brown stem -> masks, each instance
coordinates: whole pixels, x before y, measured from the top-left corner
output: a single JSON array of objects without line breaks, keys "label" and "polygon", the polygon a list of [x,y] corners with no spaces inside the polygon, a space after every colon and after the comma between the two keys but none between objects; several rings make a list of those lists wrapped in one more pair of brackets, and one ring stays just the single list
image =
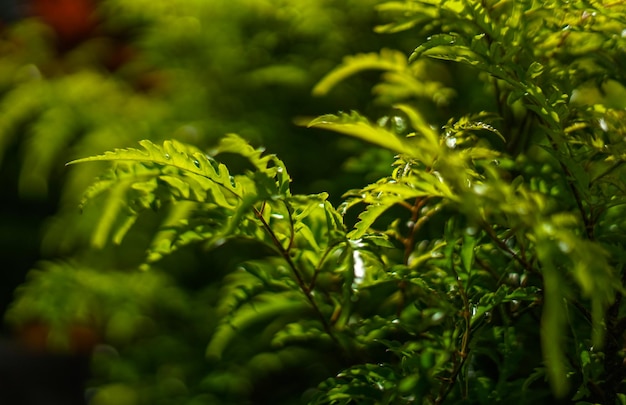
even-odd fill
[{"label": "brown stem", "polygon": [[538,273],[529,262],[509,248],[506,243],[499,239],[494,230],[490,225],[483,221],[482,227],[486,232],[489,237],[493,240],[500,249],[511,255],[513,259],[519,263],[524,269],[530,273],[538,274]]},{"label": "brown stem", "polygon": [[[457,281],[458,288],[463,301],[463,310],[462,314],[465,322],[465,330],[463,333],[460,350],[457,354],[460,356],[461,360],[455,364],[451,374],[446,380],[447,384],[443,385],[439,395],[435,401],[435,404],[441,404],[452,390],[465,363],[469,354],[469,345],[471,337],[471,313],[469,299],[453,262],[453,258],[451,258],[451,270]],[[467,393],[463,393],[464,398]]]},{"label": "brown stem", "polygon": [[285,249],[263,216],[261,211],[254,208],[255,214],[272,240],[276,248],[280,254],[287,263],[295,277],[298,285],[313,308],[323,326],[324,330],[335,343],[339,344],[338,340],[334,334],[330,326],[313,297],[312,293],[305,283],[301,273],[292,259],[289,253],[289,249]]},{"label": "brown stem", "polygon": [[416,198],[415,202],[411,207],[411,218],[410,220],[412,224],[408,237],[403,240],[404,246],[404,263],[407,264],[414,247],[415,239],[417,233],[425,221],[419,221],[419,216],[420,210],[424,207],[428,200],[428,198]]}]

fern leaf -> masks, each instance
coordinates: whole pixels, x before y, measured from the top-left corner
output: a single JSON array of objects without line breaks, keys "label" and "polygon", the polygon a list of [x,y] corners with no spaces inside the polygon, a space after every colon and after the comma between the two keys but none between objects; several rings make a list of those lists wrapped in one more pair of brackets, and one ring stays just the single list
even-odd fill
[{"label": "fern leaf", "polygon": [[454,97],[456,93],[453,89],[446,87],[441,82],[419,77],[417,73],[411,72],[388,72],[383,74],[383,82],[374,86],[373,92],[377,97],[377,101],[384,105],[392,105],[399,101],[417,98],[423,98],[431,100],[438,105],[448,105],[449,101]]},{"label": "fern leaf", "polygon": [[409,153],[419,156],[419,151],[412,144],[405,140],[400,138],[392,132],[371,123],[364,117],[355,112],[349,114],[341,113],[339,116],[330,114],[321,116],[315,119],[309,123],[309,127],[316,127],[331,130],[358,138],[365,141],[388,149],[395,152],[403,154]]},{"label": "fern leaf", "polygon": [[[123,207],[124,196],[132,184],[129,182],[116,183],[116,187],[112,188],[113,192],[110,193],[106,202],[98,223],[92,235],[91,244],[97,248],[103,248],[108,240],[114,225]],[[122,236],[119,231],[116,234],[116,239],[120,240]]]},{"label": "fern leaf", "polygon": [[422,1],[418,2],[394,1],[388,1],[376,7],[379,12],[388,15],[394,15],[393,22],[384,25],[376,26],[375,31],[379,33],[394,33],[408,30],[417,26],[424,26],[438,19],[440,3],[430,4]]},{"label": "fern leaf", "polygon": [[520,88],[520,83],[513,75],[506,72],[503,68],[487,59],[487,55],[484,55],[476,51],[476,45],[473,49],[470,44],[462,36],[451,34],[438,34],[430,37],[423,43],[413,51],[408,60],[413,61],[423,56],[427,56],[431,58],[446,60],[465,64],[489,73],[494,76],[505,81],[515,88]]},{"label": "fern leaf", "polygon": [[[111,234],[115,243],[119,243],[131,227],[142,210],[159,206],[168,201],[177,202],[171,207],[172,212],[153,241],[148,252],[147,262],[151,263],[185,245],[201,241],[211,245],[224,238],[257,231],[259,226],[248,220],[247,225],[241,228],[242,220],[254,218],[254,205],[260,201],[289,195],[289,178],[283,162],[273,155],[264,155],[262,149],[255,149],[237,135],[227,135],[212,153],[234,153],[249,159],[256,171],[232,177],[225,165],[194,148],[175,141],[165,141],[162,147],[147,141],[140,142],[144,149],[120,149],[97,156],[74,161],[69,164],[96,161],[112,161],[118,163],[105,177],[90,187],[85,194],[82,204],[106,192],[110,193],[94,238],[94,245],[102,247]],[[181,210],[176,206],[182,202],[186,204]],[[125,209],[128,216],[120,219]]]},{"label": "fern leaf", "polygon": [[355,226],[355,228],[347,235],[352,239],[358,239],[362,237],[367,233],[373,224],[390,206],[386,205],[378,204],[380,205],[368,205],[366,209],[359,215],[359,222]]},{"label": "fern leaf", "polygon": [[15,137],[19,135],[19,127],[39,114],[47,94],[44,87],[38,82],[29,82],[3,95],[0,105],[1,114],[0,115],[0,164],[2,163],[4,155],[9,146],[13,141]]},{"label": "fern leaf", "polygon": [[177,241],[181,239],[180,235],[181,233],[180,228],[189,224],[189,217],[193,216],[193,211],[197,208],[198,204],[192,201],[181,201],[170,209],[165,220],[161,223],[159,231],[155,235],[148,250],[146,261],[150,263],[160,260],[163,256],[172,252]]},{"label": "fern leaf", "polygon": [[[86,191],[81,205],[103,193],[108,192],[109,196],[105,203],[102,215],[92,238],[93,245],[101,248],[112,234],[114,243],[119,243],[134,223],[141,211],[151,207],[157,207],[167,200],[189,200],[203,203],[209,201],[222,208],[235,211],[224,217],[223,223],[220,229],[232,229],[241,215],[233,215],[245,208],[250,208],[250,203],[242,204],[244,200],[241,196],[247,191],[249,195],[257,195],[253,190],[245,190],[240,182],[236,182],[230,175],[226,166],[203,154],[198,149],[173,141],[165,141],[162,147],[156,145],[149,141],[141,141],[144,150],[132,149],[120,149],[97,156],[76,160],[69,164],[97,161],[114,161],[118,164],[102,179],[94,184]],[[152,246],[158,246],[158,252],[152,252],[149,256],[153,258],[173,250],[171,241],[168,246],[165,239],[157,239]],[[185,238],[186,242],[207,237],[206,231],[201,231],[194,237]],[[214,226],[209,234],[213,236],[216,232]],[[126,217],[120,218],[126,209]],[[189,232],[183,227],[181,231]]]},{"label": "fern leaf", "polygon": [[248,159],[251,164],[256,168],[257,172],[265,176],[267,183],[269,195],[289,195],[289,185],[291,180],[288,174],[285,164],[273,154],[265,154],[262,148],[255,149],[247,141],[235,134],[228,134],[222,139],[217,147],[210,152],[214,156],[220,153],[230,153],[237,154]]},{"label": "fern leaf", "polygon": [[269,294],[259,297],[235,311],[226,321],[219,326],[213,335],[206,349],[206,356],[210,359],[220,359],[224,351],[236,336],[247,328],[287,315],[292,316],[296,316],[308,311],[310,307],[307,302],[297,295],[292,292],[279,293]]},{"label": "fern leaf", "polygon": [[[393,107],[399,110],[406,114],[411,124],[412,128],[425,137],[428,143],[427,148],[429,149],[434,147],[438,145],[440,136],[438,132],[433,129],[426,121],[423,117],[416,109],[404,104],[400,104]],[[415,157],[419,157],[419,155],[415,155]]]},{"label": "fern leaf", "polygon": [[165,141],[162,148],[148,140],[138,142],[144,147],[145,151],[133,148],[115,150],[101,155],[74,160],[67,164],[72,164],[99,161],[130,161],[155,164],[177,168],[184,172],[204,177],[221,186],[237,197],[241,197],[243,190],[235,184],[232,184],[232,180],[225,165],[219,163],[196,148],[176,141]]},{"label": "fern leaf", "polygon": [[342,64],[325,76],[313,89],[313,94],[317,96],[321,96],[326,94],[338,83],[342,81],[346,78],[360,72],[367,70],[400,71],[406,70],[408,65],[406,56],[401,52],[387,49],[383,49],[379,54],[375,53],[360,54],[345,57]]}]

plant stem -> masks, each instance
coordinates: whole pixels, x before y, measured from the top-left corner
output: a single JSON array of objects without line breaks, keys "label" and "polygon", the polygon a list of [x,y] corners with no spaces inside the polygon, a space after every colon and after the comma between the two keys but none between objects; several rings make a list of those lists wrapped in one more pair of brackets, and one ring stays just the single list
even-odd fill
[{"label": "plant stem", "polygon": [[[462,315],[464,319],[465,326],[462,338],[460,351],[456,352],[462,359],[456,363],[449,378],[447,378],[448,384],[443,386],[438,397],[435,401],[435,404],[441,404],[452,390],[461,371],[469,355],[469,348],[471,329],[471,315],[469,299],[460,277],[454,265],[453,257],[452,255],[450,267],[452,272],[456,279],[460,294],[463,301],[463,308]],[[463,394],[464,399],[466,399],[466,391]]]},{"label": "plant stem", "polygon": [[529,262],[528,262],[522,257],[516,253],[506,245],[506,243],[499,239],[494,230],[490,225],[483,221],[482,227],[489,236],[496,244],[500,249],[511,255],[513,259],[517,261],[524,269],[531,273],[539,274],[532,266]]},{"label": "plant stem", "polygon": [[[409,257],[412,252],[414,247],[415,239],[417,233],[426,220],[420,221],[419,215],[420,211],[430,199],[426,198],[416,198],[415,202],[411,207],[411,218],[410,220],[412,224],[408,237],[403,240],[404,246],[404,263],[408,265]],[[421,218],[428,218],[428,213],[427,213]]]},{"label": "plant stem", "polygon": [[289,253],[289,249],[285,249],[265,219],[260,211],[255,208],[254,209],[255,214],[272,240],[276,248],[280,254],[287,263],[295,277],[298,285],[305,296],[313,308],[319,319],[322,324],[324,330],[331,339],[337,344],[340,344],[334,333],[330,325],[324,316],[313,296],[311,290],[307,286],[300,271],[292,259]]}]

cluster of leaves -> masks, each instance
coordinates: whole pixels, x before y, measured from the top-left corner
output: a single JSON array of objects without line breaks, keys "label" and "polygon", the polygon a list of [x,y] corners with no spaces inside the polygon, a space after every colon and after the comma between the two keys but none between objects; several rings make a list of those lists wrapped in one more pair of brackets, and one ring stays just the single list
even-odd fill
[{"label": "cluster of leaves", "polygon": [[[195,245],[216,252],[234,244],[253,243],[255,254],[226,250],[229,261],[219,273],[219,291],[205,309],[214,318],[193,341],[204,341],[205,367],[196,373],[174,366],[157,374],[168,380],[161,398],[189,403],[293,400],[297,388],[310,404],[548,402],[560,397],[581,403],[626,401],[623,338],[626,323],[622,299],[624,293],[625,187],[625,107],[616,95],[624,92],[626,5],[576,1],[384,1],[377,8],[391,22],[378,28],[379,32],[409,31],[424,39],[409,57],[392,49],[349,57],[319,83],[313,92],[324,95],[356,72],[373,69],[385,72],[374,90],[381,104],[389,104],[390,115],[376,123],[356,112],[320,116],[307,124],[359,139],[396,154],[391,174],[348,194],[336,209],[325,194],[293,195],[285,163],[231,134],[207,152],[179,141],[141,142],[142,149],[121,149],[73,162],[112,161],[114,166],[86,191],[84,210],[94,209],[90,201],[102,203],[92,241],[97,248],[111,240],[123,246],[133,234],[134,224],[156,209],[161,213],[156,231],[144,236],[147,253],[140,266],[148,275],[169,269],[168,259]],[[154,382],[101,370],[102,386],[97,398],[103,403],[122,387],[137,393]],[[470,95],[474,98],[457,116],[439,122],[427,112],[459,108]],[[14,308],[13,319],[26,318],[31,306],[19,304],[40,284],[33,282]],[[287,387],[290,373],[307,376],[305,386]],[[259,392],[267,378],[274,381],[277,392]],[[435,71],[460,72],[457,84]],[[119,348],[132,352],[136,341]]]},{"label": "cluster of leaves", "polygon": [[[325,148],[304,135],[305,130],[295,128],[291,120],[298,114],[315,115],[338,105],[329,99],[326,107],[307,96],[311,87],[343,54],[368,49],[375,41],[373,34],[357,42],[352,28],[362,26],[359,32],[366,31],[376,16],[369,2],[317,0],[306,5],[290,0],[275,2],[248,0],[235,3],[228,1],[171,1],[164,5],[140,1],[105,0],[97,2],[97,24],[91,32],[71,47],[59,49],[53,29],[34,18],[23,19],[3,28],[0,41],[2,65],[0,76],[0,161],[16,173],[6,187],[15,188],[16,199],[47,202],[51,207],[61,203],[56,218],[46,230],[44,249],[47,255],[67,254],[82,246],[91,217],[84,216],[82,221],[74,215],[77,198],[99,170],[97,166],[64,170],[62,164],[77,157],[92,155],[108,149],[133,145],[141,139],[161,140],[172,138],[207,148],[226,132],[235,131],[249,139],[272,147],[290,158],[304,145],[311,149],[334,150],[326,170],[313,173],[307,170],[311,163],[304,158],[294,160],[290,166],[301,180],[302,187],[318,188],[312,183],[330,178],[349,153],[336,147]],[[336,101],[357,104],[367,93],[364,87],[360,98],[358,91],[347,92]],[[337,143],[329,136],[326,143]],[[352,153],[360,148],[352,144]]]}]

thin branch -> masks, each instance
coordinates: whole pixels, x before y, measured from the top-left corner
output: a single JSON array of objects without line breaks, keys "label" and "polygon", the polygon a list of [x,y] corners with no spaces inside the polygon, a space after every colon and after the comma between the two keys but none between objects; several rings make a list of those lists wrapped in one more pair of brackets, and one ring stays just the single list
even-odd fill
[{"label": "thin branch", "polygon": [[593,223],[589,219],[587,215],[583,205],[582,198],[577,188],[574,183],[570,180],[573,176],[569,170],[563,162],[559,160],[560,167],[564,172],[566,174],[568,186],[573,195],[579,212],[585,228],[585,232],[589,240],[594,240],[594,236]]},{"label": "thin branch", "polygon": [[327,247],[319,261],[314,271],[314,273],[309,284],[308,289],[310,292],[314,289],[318,274],[321,272],[321,269],[329,254],[340,244],[346,242],[342,240],[334,244]]},{"label": "thin branch", "polygon": [[526,270],[531,273],[539,274],[533,267],[530,263],[507,246],[505,242],[500,239],[495,233],[494,229],[490,225],[483,221],[482,227],[490,238],[494,241],[499,248],[509,254],[516,261]]},{"label": "thin branch", "polygon": [[[463,310],[462,314],[465,324],[465,330],[463,333],[460,350],[457,354],[462,358],[455,365],[450,376],[446,380],[448,385],[443,385],[439,395],[435,401],[435,404],[440,404],[444,402],[446,398],[452,390],[465,363],[469,354],[469,345],[471,337],[471,315],[469,299],[460,277],[454,265],[453,257],[452,255],[450,267],[452,272],[456,279],[460,294],[463,301]],[[466,392],[462,395],[465,396]]]},{"label": "thin branch", "polygon": [[265,230],[271,238],[276,248],[280,254],[287,263],[295,277],[298,285],[313,308],[321,322],[324,330],[335,343],[339,344],[338,340],[334,334],[330,325],[321,311],[310,290],[305,283],[301,273],[292,259],[287,248],[285,249],[263,216],[261,212],[254,208],[255,214],[262,224]]},{"label": "thin branch", "polygon": [[[417,233],[421,227],[425,222],[425,220],[421,221],[420,220],[419,216],[421,209],[425,206],[429,199],[428,197],[424,198],[416,198],[414,203],[411,207],[411,219],[412,227],[410,231],[409,236],[403,240],[405,250],[404,255],[404,263],[407,264],[414,247],[415,239]],[[427,218],[427,213],[423,216]]]},{"label": "thin branch", "polygon": [[[578,189],[572,180],[571,180],[574,176],[561,159],[557,159],[562,170],[566,177],[566,181],[576,203],[577,208],[579,212],[585,228],[585,232],[589,240],[594,240],[594,235],[593,224],[587,215],[583,205],[583,200]],[[559,152],[559,148],[557,144],[548,132],[546,135],[550,143],[551,147],[555,152]],[[571,156],[571,151],[566,147],[569,156]],[[545,119],[541,118],[546,124]]]},{"label": "thin branch", "polygon": [[292,210],[289,204],[284,200],[283,200],[285,207],[286,208],[289,215],[290,231],[290,237],[288,245],[287,250],[290,250],[293,246],[295,239],[295,230],[293,218],[292,214],[293,214]]}]

